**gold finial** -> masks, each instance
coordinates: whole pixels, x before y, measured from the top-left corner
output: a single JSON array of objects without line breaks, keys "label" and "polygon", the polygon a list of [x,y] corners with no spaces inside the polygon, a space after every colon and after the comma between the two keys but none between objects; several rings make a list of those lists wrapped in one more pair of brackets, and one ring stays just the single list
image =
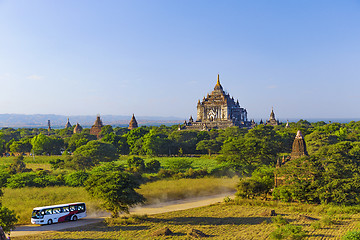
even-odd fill
[{"label": "gold finial", "polygon": [[218,73],[217,81],[217,85],[220,85],[219,75]]}]

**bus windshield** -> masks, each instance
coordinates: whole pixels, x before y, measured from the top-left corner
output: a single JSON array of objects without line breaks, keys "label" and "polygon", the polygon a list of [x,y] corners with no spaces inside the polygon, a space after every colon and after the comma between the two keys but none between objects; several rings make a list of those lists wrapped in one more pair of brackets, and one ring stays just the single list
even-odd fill
[{"label": "bus windshield", "polygon": [[32,218],[36,219],[40,219],[44,217],[40,212],[40,210],[33,210],[32,214]]}]

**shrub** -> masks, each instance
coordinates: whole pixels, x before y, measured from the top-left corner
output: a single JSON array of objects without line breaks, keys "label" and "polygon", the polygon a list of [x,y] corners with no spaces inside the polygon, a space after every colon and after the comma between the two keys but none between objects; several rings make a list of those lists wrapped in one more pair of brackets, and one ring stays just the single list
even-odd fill
[{"label": "shrub", "polygon": [[84,183],[87,179],[89,175],[87,172],[82,171],[78,171],[69,174],[65,176],[65,183],[67,186],[76,187],[84,186]]},{"label": "shrub", "polygon": [[63,168],[64,166],[64,160],[58,159],[54,159],[56,160],[50,160],[49,162],[51,166],[51,168],[55,170],[59,168]]},{"label": "shrub", "polygon": [[21,155],[17,157],[14,161],[9,167],[9,171],[12,175],[13,174],[24,172],[27,170],[26,167],[26,165],[23,160],[24,160],[24,157]]},{"label": "shrub", "polygon": [[223,163],[218,165],[214,168],[210,169],[209,174],[213,176],[218,177],[227,176],[231,178],[235,176],[235,172],[233,171],[229,165],[230,164]]},{"label": "shrub", "polygon": [[267,193],[269,190],[267,185],[262,182],[252,179],[241,179],[238,185],[237,186],[237,191],[236,196],[244,198],[249,198],[251,199],[262,194],[267,194]]},{"label": "shrub", "polygon": [[278,215],[274,217],[273,216],[272,221],[273,223],[280,226],[283,225],[285,225],[289,223],[287,219],[283,218],[284,217],[280,215]]},{"label": "shrub", "polygon": [[329,226],[335,223],[335,222],[331,216],[325,216],[325,217],[321,219],[321,222],[323,226]]},{"label": "shrub", "polygon": [[26,173],[21,173],[14,175],[11,176],[7,181],[7,187],[12,188],[22,188],[28,186],[32,186],[34,185],[33,181],[37,175],[33,172],[30,172]]},{"label": "shrub", "polygon": [[16,215],[14,211],[9,209],[5,207],[1,207],[0,205],[0,225],[3,228],[4,232],[10,232],[10,230],[15,229],[15,224],[17,221],[18,220]]},{"label": "shrub", "polygon": [[176,172],[181,172],[186,170],[190,168],[192,163],[192,160],[186,159],[174,159],[170,161],[169,164],[168,168],[173,171]]},{"label": "shrub", "polygon": [[138,157],[132,156],[130,157],[129,157],[127,161],[128,165],[130,168],[134,168],[139,170],[141,171],[145,169],[145,164],[143,159]]},{"label": "shrub", "polygon": [[360,240],[360,231],[350,231],[346,233],[342,238],[342,240]]},{"label": "shrub", "polygon": [[303,229],[302,231],[302,226],[298,226],[290,224],[288,224],[278,228],[270,234],[270,237],[273,239],[289,239],[298,240],[303,239],[306,237],[306,233]]},{"label": "shrub", "polygon": [[286,186],[283,186],[275,188],[272,194],[275,200],[279,200],[285,202],[290,202],[292,199],[291,193],[286,188]]},{"label": "shrub", "polygon": [[174,171],[166,169],[162,169],[158,172],[157,177],[161,179],[166,178],[172,177],[175,174]]},{"label": "shrub", "polygon": [[34,187],[38,187],[55,186],[63,185],[62,179],[54,175],[50,175],[47,171],[40,171],[38,172],[31,172],[19,173],[10,177],[7,182],[7,187],[12,188]]},{"label": "shrub", "polygon": [[150,161],[146,163],[146,169],[148,172],[152,172],[155,173],[159,171],[161,166],[160,162],[158,160],[154,159],[150,160]]},{"label": "shrub", "polygon": [[10,173],[9,175],[8,171],[2,170],[0,170],[0,188],[6,185],[7,179],[10,178]]},{"label": "shrub", "polygon": [[122,225],[135,224],[141,223],[148,219],[148,216],[146,215],[139,215],[133,214],[135,215],[123,216],[116,218],[106,218],[105,221],[106,225],[111,227],[114,226]]},{"label": "shrub", "polygon": [[185,173],[185,177],[188,178],[201,178],[206,176],[209,175],[207,170],[206,169],[202,169],[194,170],[191,168],[189,168]]},{"label": "shrub", "polygon": [[312,222],[311,227],[315,230],[322,228],[321,227],[321,223],[318,221],[317,221],[313,223]]}]

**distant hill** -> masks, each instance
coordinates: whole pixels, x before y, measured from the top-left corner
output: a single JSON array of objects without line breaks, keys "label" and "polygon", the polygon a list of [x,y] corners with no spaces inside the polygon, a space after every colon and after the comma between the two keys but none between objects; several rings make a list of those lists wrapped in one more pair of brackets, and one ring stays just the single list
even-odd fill
[{"label": "distant hill", "polygon": [[[68,117],[72,125],[78,123],[84,127],[90,127],[94,122],[96,118],[96,115],[87,115],[69,116],[50,114],[34,114],[30,115],[24,114],[0,114],[0,127],[12,127],[17,128],[21,127],[38,128],[47,128],[47,123],[50,119],[52,128],[62,128],[65,126]],[[144,125],[155,126],[164,124],[167,125],[171,125],[181,123],[185,120],[174,117],[164,117],[142,116],[135,116],[137,120],[140,125]],[[114,115],[100,115],[104,125],[121,126],[127,126],[132,116]]]}]

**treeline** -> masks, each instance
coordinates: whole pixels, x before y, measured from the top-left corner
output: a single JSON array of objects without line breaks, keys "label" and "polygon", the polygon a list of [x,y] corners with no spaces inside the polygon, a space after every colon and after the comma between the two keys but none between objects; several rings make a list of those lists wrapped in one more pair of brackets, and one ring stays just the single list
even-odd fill
[{"label": "treeline", "polygon": [[[233,127],[223,130],[197,131],[178,131],[177,126],[141,127],[131,130],[119,127],[113,128],[109,125],[104,126],[100,134],[100,140],[95,136],[90,134],[90,129],[85,129],[80,133],[73,134],[73,128],[52,130],[49,132],[45,129],[37,129],[21,128],[17,129],[7,128],[0,129],[0,154],[9,153],[33,153],[37,155],[48,155],[73,154],[77,149],[86,145],[91,141],[95,141],[111,145],[115,148],[110,148],[120,155],[147,155],[156,156],[194,154],[215,154],[222,153],[246,156],[248,163],[260,161],[266,163],[269,159],[282,153],[289,153],[297,130],[301,130],[305,137],[308,148],[310,154],[317,152],[322,147],[344,141],[355,142],[359,141],[360,135],[359,122],[352,122],[345,124],[320,122],[310,123],[304,119],[296,123],[290,123],[290,128],[285,128],[284,124],[277,126],[269,126],[259,125],[250,130]],[[259,156],[260,151],[265,151]],[[241,152],[235,152],[241,148]]]},{"label": "treeline", "polygon": [[[105,125],[100,134],[100,142],[108,143],[115,147],[117,154],[126,155],[149,155],[156,156],[173,155],[196,154],[208,154],[219,153],[224,143],[231,138],[238,137],[244,137],[248,130],[234,127],[223,130],[199,131],[178,131],[176,126],[169,127],[165,126],[155,127],[149,127],[143,126],[130,131],[126,128],[113,128],[109,125]],[[32,129],[22,128],[18,129],[4,128],[0,132],[0,154],[9,153],[15,154],[24,153],[33,153],[36,155],[49,155],[72,154],[75,150],[93,140],[98,140],[96,136],[90,134],[89,129],[85,129],[80,133],[73,134],[73,128],[47,131],[46,129]],[[283,141],[287,141],[289,136],[295,134],[293,129],[286,130],[284,126],[274,127],[275,132],[279,133]],[[267,125],[267,129],[274,129]]]}]

